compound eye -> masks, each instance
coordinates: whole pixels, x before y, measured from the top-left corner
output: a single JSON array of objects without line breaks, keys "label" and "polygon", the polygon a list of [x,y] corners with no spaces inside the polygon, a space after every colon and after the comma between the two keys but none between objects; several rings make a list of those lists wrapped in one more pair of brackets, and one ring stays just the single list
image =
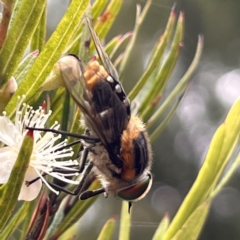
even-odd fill
[{"label": "compound eye", "polygon": [[131,186],[123,189],[117,192],[117,196],[124,200],[129,201],[137,201],[145,197],[145,196],[149,191],[151,187],[152,183],[152,177],[150,173],[149,173],[145,178],[138,182],[134,185]]}]

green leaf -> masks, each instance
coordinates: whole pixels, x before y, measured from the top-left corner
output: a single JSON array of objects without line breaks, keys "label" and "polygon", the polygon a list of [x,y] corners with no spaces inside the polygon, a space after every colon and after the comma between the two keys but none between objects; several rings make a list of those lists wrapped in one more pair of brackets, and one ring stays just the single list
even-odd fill
[{"label": "green leaf", "polygon": [[[80,116],[80,112],[81,113],[79,109],[77,109],[73,119],[72,122],[71,120],[72,124],[70,130],[70,132],[81,134],[84,134],[84,130],[79,123]],[[77,158],[78,156],[79,148],[79,144],[76,145],[72,147],[74,152],[74,154],[73,159],[74,157]],[[68,139],[68,143],[70,143],[76,140],[76,139],[69,137]]]},{"label": "green leaf", "polygon": [[172,44],[168,54],[164,62],[161,67],[160,71],[159,72],[155,78],[152,84],[152,86],[148,93],[145,97],[144,101],[141,103],[141,107],[139,108],[139,112],[140,112],[144,122],[148,120],[152,114],[151,110],[153,105],[151,104],[157,96],[159,96],[162,92],[172,72],[177,60],[180,51],[179,51],[181,46],[182,46],[184,27],[184,16],[181,12],[180,14],[176,28]]},{"label": "green leaf", "polygon": [[164,218],[163,218],[158,227],[157,230],[156,230],[152,240],[162,240],[166,231],[168,227],[170,222],[168,214],[165,214]]},{"label": "green leaf", "polygon": [[[162,132],[168,124],[174,115],[180,104],[186,92],[186,90],[182,95],[177,101],[172,108],[164,118],[162,122],[158,125],[150,135],[150,141],[153,142],[157,139],[157,138]],[[148,121],[147,128],[148,128],[150,121]],[[186,89],[187,91],[187,88]]]},{"label": "green leaf", "polygon": [[33,66],[19,87],[16,93],[12,98],[8,105],[7,104],[6,110],[10,117],[14,114],[16,104],[18,95],[26,94],[26,101],[33,96],[38,90],[41,85],[49,74],[54,65],[64,50],[72,36],[78,27],[81,19],[88,4],[88,0],[73,0],[70,5],[66,13],[59,24],[57,28],[45,46],[39,57],[38,57]]},{"label": "green leaf", "polygon": [[[108,0],[96,0],[93,5],[92,8],[88,8],[85,14],[86,15],[91,19],[92,19],[93,25],[95,24],[97,18],[98,18],[105,8],[108,2]],[[74,36],[71,41],[66,48],[64,52],[65,54],[70,53],[78,54],[80,51],[80,45],[82,34],[82,26],[80,26],[74,35]]]},{"label": "green leaf", "polygon": [[33,132],[29,131],[27,135],[25,136],[20,150],[16,161],[10,175],[8,182],[2,186],[1,185],[0,192],[1,199],[0,204],[0,231],[2,231],[4,226],[8,220],[12,213],[16,205],[25,174],[28,168],[32,152],[34,142],[33,137]]},{"label": "green leaf", "polygon": [[129,240],[130,238],[131,220],[131,218],[132,208],[130,214],[128,213],[129,207],[128,202],[124,201],[122,203],[121,216],[120,223],[119,238],[117,239],[122,240]]},{"label": "green leaf", "polygon": [[232,165],[230,166],[226,173],[217,186],[214,190],[215,191],[211,192],[210,198],[213,198],[217,196],[217,195],[224,187],[229,181],[234,174],[237,170],[240,164],[240,153],[238,153],[238,154]]},{"label": "green leaf", "polygon": [[22,221],[26,218],[28,208],[30,203],[32,202],[25,202],[17,211],[15,214],[6,226],[4,230],[0,233],[0,239],[9,239],[10,237],[13,233],[19,226]]},{"label": "green leaf", "polygon": [[[143,10],[141,14],[141,9],[140,5],[137,5],[137,9],[135,25],[132,38],[128,45],[126,51],[125,49],[124,57],[119,68],[119,73],[120,79],[123,79],[124,77],[124,70],[126,69],[126,65],[129,63],[130,59],[131,58],[129,58],[132,52],[133,48],[136,43],[136,40],[139,34],[139,33],[142,23],[144,20],[151,5],[152,0],[148,0],[145,5]],[[132,100],[132,98],[129,99]]]},{"label": "green leaf", "polygon": [[7,33],[9,26],[10,21],[12,13],[12,7],[14,6],[15,0],[8,1],[6,0],[2,0],[1,3],[1,7],[2,13],[1,13],[0,30],[0,49],[1,49],[4,43]]},{"label": "green leaf", "polygon": [[31,52],[37,50],[41,52],[42,51],[45,44],[46,32],[46,6],[45,8],[40,19],[39,24],[38,24],[36,29],[32,37],[31,41],[30,50]]},{"label": "green leaf", "polygon": [[98,18],[102,13],[108,2],[108,0],[96,0],[93,5],[92,8],[92,17],[94,23],[94,20]]},{"label": "green leaf", "polygon": [[107,51],[107,49],[105,49],[108,54],[109,54],[110,59],[116,58],[115,57],[116,53],[126,46],[131,39],[132,35],[132,32],[128,32],[130,33],[127,33],[120,37],[119,40],[110,53],[110,50],[109,53]]},{"label": "green leaf", "polygon": [[240,126],[240,98],[234,104],[229,112],[225,122],[219,127],[214,135],[212,140],[207,154],[203,165],[190,191],[186,197],[179,210],[172,222],[165,235],[164,240],[172,239],[172,238],[182,227],[185,223],[189,217],[195,210],[199,206],[205,201],[206,201],[211,194],[214,190],[218,181],[222,174],[237,142],[239,138]]},{"label": "green leaf", "polygon": [[23,214],[25,217],[22,225],[21,226],[21,237],[19,237],[19,240],[25,240],[26,238],[27,232],[29,227],[32,222],[32,218],[37,206],[39,200],[39,196],[41,196],[41,194],[39,194],[37,198],[30,202],[25,202],[24,205],[24,210]]},{"label": "green leaf", "polygon": [[95,31],[97,32],[99,39],[103,39],[107,36],[106,35],[114,22],[121,8],[123,1],[121,0],[111,0],[107,7],[105,11],[102,15],[98,20],[95,26]]},{"label": "green leaf", "polygon": [[112,239],[112,236],[115,228],[116,220],[115,218],[112,218],[108,220],[103,227],[97,239],[98,240],[108,240]]},{"label": "green leaf", "polygon": [[192,213],[183,226],[171,240],[197,240],[200,233],[205,221],[208,214],[211,203],[211,201],[207,201],[205,202],[204,202]]},{"label": "green leaf", "polygon": [[219,155],[219,151],[222,147],[222,145],[225,133],[225,130],[223,126],[220,126],[214,136],[209,149],[207,156],[203,165],[199,173],[197,178],[192,187],[181,206],[173,220],[165,235],[164,240],[172,239],[172,238],[176,233],[184,224],[187,219],[192,213],[208,196],[210,192],[209,192],[212,188],[214,179],[215,181],[215,174],[213,174],[214,168],[217,163]]},{"label": "green leaf", "polygon": [[33,52],[32,52],[24,58],[18,66],[14,73],[14,76],[18,84],[22,83],[21,82],[27,74],[30,69],[34,63],[39,54],[39,51],[37,50]]},{"label": "green leaf", "polygon": [[[111,0],[107,7],[107,8],[103,14],[98,20],[94,28],[100,40],[104,39],[115,20],[121,8],[122,4],[122,0]],[[91,56],[95,48],[93,42],[92,42],[90,46],[90,54]]]},{"label": "green leaf", "polygon": [[221,152],[222,158],[226,160],[229,159],[234,147],[236,146],[238,139],[239,141],[240,123],[240,98],[236,100],[229,112],[225,121],[223,124],[225,126],[226,130],[226,136],[225,136],[223,148]]},{"label": "green leaf", "polygon": [[175,8],[173,7],[169,17],[167,25],[164,34],[160,37],[158,41],[155,45],[152,52],[150,57],[150,61],[147,67],[147,68],[141,78],[134,87],[129,94],[129,99],[132,100],[134,99],[143,87],[161,60],[168,43],[173,31],[176,18],[176,15]]},{"label": "green leaf", "polygon": [[[71,208],[70,212],[65,216],[64,217],[64,221],[60,221],[59,215],[58,217],[56,214],[54,220],[52,224],[53,228],[51,229],[50,227],[48,235],[49,234],[47,239],[56,239],[70,227],[79,220],[82,216],[94,202],[98,197],[99,196],[95,196],[83,201],[77,201],[75,205]],[[92,190],[96,189],[100,187],[100,184],[98,180],[95,180],[91,185],[89,189]]]},{"label": "green leaf", "polygon": [[[68,130],[68,126],[70,111],[70,95],[68,91],[65,91],[64,98],[64,103],[62,107],[62,113],[61,126],[61,130],[66,131]],[[65,137],[63,135],[61,140],[63,141]]]},{"label": "green leaf", "polygon": [[184,75],[180,80],[176,87],[174,88],[167,98],[156,112],[153,114],[148,122],[148,127],[149,127],[159,119],[160,119],[168,108],[171,103],[175,100],[177,96],[182,94],[185,90],[190,78],[194,72],[195,71],[200,59],[203,47],[203,37],[201,36],[199,36],[198,41],[196,53],[194,58],[186,73]]},{"label": "green leaf", "polygon": [[110,41],[106,44],[105,49],[105,51],[109,57],[110,55],[118,43],[122,37],[122,35],[117,35],[119,36],[116,36]]},{"label": "green leaf", "polygon": [[0,86],[2,87],[10,78],[20,62],[23,55],[33,34],[45,8],[46,0],[32,0],[30,5],[28,0],[22,0],[20,7],[14,20],[11,25],[11,27],[9,30],[2,49],[0,53],[0,70],[1,74],[0,79]]}]

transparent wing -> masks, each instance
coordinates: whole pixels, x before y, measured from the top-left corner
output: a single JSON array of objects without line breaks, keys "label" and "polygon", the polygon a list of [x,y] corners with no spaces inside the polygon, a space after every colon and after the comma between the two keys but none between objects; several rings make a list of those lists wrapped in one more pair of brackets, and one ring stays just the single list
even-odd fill
[{"label": "transparent wing", "polygon": [[[82,112],[86,124],[90,131],[95,133],[109,153],[111,159],[119,166],[123,163],[119,157],[121,144],[121,136],[127,125],[130,117],[130,105],[123,88],[121,84],[118,80],[118,75],[116,70],[104,50],[98,37],[92,27],[89,19],[86,16],[85,19],[100,59],[104,69],[95,61],[90,62],[87,66],[77,57],[73,55],[69,55],[62,58],[59,62],[63,80],[67,89],[76,103],[77,103]],[[62,61],[65,57],[67,61]]]},{"label": "transparent wing", "polygon": [[100,59],[103,65],[106,70],[115,80],[119,81],[119,77],[117,71],[113,65],[109,57],[106,53],[104,49],[101,44],[101,42],[99,38],[94,30],[91,25],[90,19],[89,18],[85,16],[85,18],[86,22],[91,34],[94,44]]},{"label": "transparent wing", "polygon": [[101,141],[107,148],[108,142],[103,133],[102,132],[102,125],[101,120],[98,115],[95,111],[91,106],[91,99],[89,93],[86,89],[86,82],[84,78],[85,67],[81,60],[76,57],[78,56],[71,55],[67,55],[62,58],[58,63],[61,70],[62,78],[68,91],[75,102],[79,107],[83,113],[85,118],[91,126],[91,128],[97,135],[101,140]]},{"label": "transparent wing", "polygon": [[120,100],[116,94],[112,91],[111,87],[105,79],[100,77],[97,86],[93,87],[92,91],[88,91],[86,80],[84,76],[85,68],[82,62],[75,56],[70,55],[63,57],[64,61],[59,61],[59,65],[61,70],[63,80],[67,89],[76,103],[82,111],[85,122],[90,131],[95,133],[108,152],[111,159],[115,164],[117,166],[122,167],[122,160],[119,155],[120,151],[120,141],[121,135],[126,126],[128,121],[126,109],[124,105]]}]

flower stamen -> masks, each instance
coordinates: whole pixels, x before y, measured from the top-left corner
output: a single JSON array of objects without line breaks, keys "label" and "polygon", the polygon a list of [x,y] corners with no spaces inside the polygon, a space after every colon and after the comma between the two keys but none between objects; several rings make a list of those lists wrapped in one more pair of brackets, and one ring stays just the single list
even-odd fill
[{"label": "flower stamen", "polygon": [[[73,155],[72,148],[68,147],[66,140],[56,143],[61,137],[62,135],[49,132],[34,131],[34,145],[28,169],[26,173],[20,194],[20,199],[28,201],[33,200],[41,190],[42,182],[52,191],[58,195],[60,191],[55,190],[47,181],[44,177],[47,174],[64,182],[72,184],[78,184],[79,181],[69,179],[66,177],[78,176],[78,169],[75,167],[80,164],[75,160],[69,160]],[[36,110],[24,103],[25,96],[18,98],[18,103],[16,109],[15,121],[14,123],[6,116],[6,112],[3,112],[3,116],[0,116],[0,141],[4,143],[7,146],[0,149],[0,159],[3,159],[1,163],[2,165],[0,171],[0,184],[7,182],[11,172],[11,170],[16,160],[22,145],[23,140],[28,131],[25,126],[36,128],[43,128],[48,119],[51,114],[51,111],[45,114],[45,112],[41,106]],[[60,126],[58,122],[56,122],[50,127],[55,130],[58,130]],[[33,181],[29,186],[26,186],[25,182],[31,182],[32,180],[40,178],[42,181]],[[7,160],[5,156],[9,156]],[[61,159],[61,162],[56,160]]]}]

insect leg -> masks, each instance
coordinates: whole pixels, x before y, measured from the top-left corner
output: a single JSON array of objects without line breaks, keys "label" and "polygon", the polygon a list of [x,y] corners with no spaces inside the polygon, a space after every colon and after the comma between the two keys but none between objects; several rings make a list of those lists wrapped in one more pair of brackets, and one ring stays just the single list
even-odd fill
[{"label": "insect leg", "polygon": [[82,143],[82,140],[77,140],[75,141],[70,143],[62,147],[55,150],[53,151],[55,152],[60,151],[66,148],[68,148],[77,144]]},{"label": "insect leg", "polygon": [[94,165],[93,166],[93,162],[89,162],[89,163],[85,169],[84,169],[81,180],[79,183],[79,184],[75,190],[74,193],[74,195],[79,195],[80,192],[85,182],[87,177],[91,171]]},{"label": "insect leg", "polygon": [[[39,177],[35,178],[33,180],[29,181],[25,181],[25,185],[28,187],[29,186],[41,178]],[[44,174],[42,174],[43,177],[47,175],[45,172]]]},{"label": "insect leg", "polygon": [[78,186],[77,187],[74,191],[70,191],[66,189],[65,188],[53,183],[48,182],[48,184],[57,190],[60,191],[64,192],[71,195],[79,195],[80,191],[81,191],[82,187],[84,184],[88,175],[91,171],[93,167],[93,163],[91,161],[87,166],[84,171],[81,179]]},{"label": "insect leg", "polygon": [[[55,168],[52,172],[64,173],[78,173],[79,171],[78,169],[70,171],[68,170],[64,170]],[[39,177],[37,177],[35,178],[30,181],[25,181],[26,186],[29,186],[38,180],[42,178]],[[43,172],[42,177],[44,177],[49,174],[46,173],[44,173]],[[49,181],[48,183],[50,184]]]},{"label": "insect leg", "polygon": [[[82,179],[77,188],[74,192],[69,191],[66,189],[54,183],[52,183],[48,182],[48,184],[60,191],[62,191],[66,193],[74,195],[78,195],[85,181],[85,179],[90,172],[92,168],[93,167],[91,162],[90,162],[85,171],[84,170],[86,163],[89,151],[89,150],[92,146],[93,145],[86,147],[83,148],[81,158],[79,164],[79,169],[74,170],[72,171],[59,169],[55,168],[52,172],[65,173],[72,173],[76,172],[80,173],[84,172],[82,178]],[[40,177],[37,177],[30,181],[26,181],[25,183],[27,187],[28,186],[40,179]],[[70,145],[76,144],[79,142],[77,141],[75,142],[68,144]],[[44,173],[42,175],[43,177],[47,175],[48,174]],[[60,149],[55,150],[58,151],[62,149]]]},{"label": "insect leg", "polygon": [[80,195],[80,199],[82,200],[85,200],[94,196],[101,194],[105,192],[105,189],[103,188],[98,188],[100,189],[92,190],[85,191]]},{"label": "insect leg", "polygon": [[92,147],[86,147],[82,150],[82,153],[79,164],[79,173],[82,173],[84,169],[87,159],[89,151],[90,150],[88,149]]},{"label": "insect leg", "polygon": [[[81,143],[81,140],[76,140],[78,141],[75,141],[67,145],[62,147],[55,150],[55,152],[58,151],[63,150],[65,148],[70,147],[79,143]],[[32,179],[31,181],[27,181],[25,182],[26,186],[29,186],[41,178],[39,177]],[[54,170],[53,168],[53,172],[66,173],[64,172],[71,173],[68,171],[64,171],[61,169],[59,170],[55,168]],[[47,175],[48,174],[44,173],[42,175],[43,177]],[[77,170],[72,172],[79,172],[79,170],[75,169]],[[86,161],[85,162],[86,164]]]},{"label": "insect leg", "polygon": [[88,143],[95,143],[100,142],[100,139],[96,137],[83,135],[74,133],[72,133],[65,131],[58,130],[54,129],[43,128],[39,128],[27,127],[26,125],[26,129],[31,130],[47,132],[50,132],[63,135],[72,137],[76,138],[81,139]]}]

